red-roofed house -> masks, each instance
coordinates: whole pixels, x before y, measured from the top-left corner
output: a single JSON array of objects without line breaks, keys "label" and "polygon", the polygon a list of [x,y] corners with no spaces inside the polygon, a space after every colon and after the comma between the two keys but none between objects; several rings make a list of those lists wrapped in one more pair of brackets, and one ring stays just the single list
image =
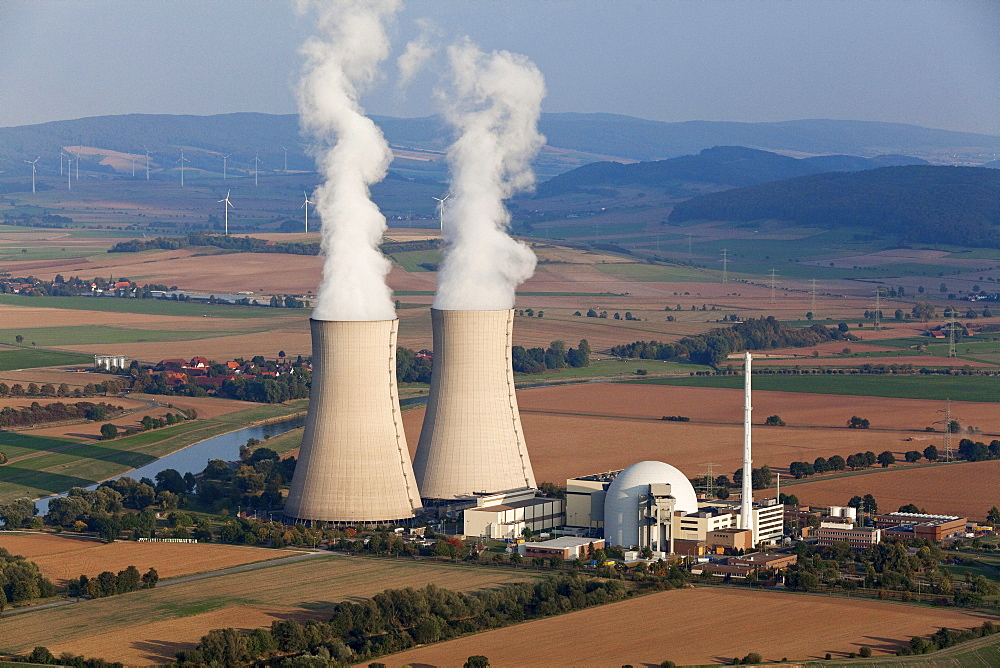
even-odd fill
[{"label": "red-roofed house", "polygon": [[195,368],[204,368],[209,366],[210,362],[206,357],[197,356],[192,358],[190,363],[190,367]]}]

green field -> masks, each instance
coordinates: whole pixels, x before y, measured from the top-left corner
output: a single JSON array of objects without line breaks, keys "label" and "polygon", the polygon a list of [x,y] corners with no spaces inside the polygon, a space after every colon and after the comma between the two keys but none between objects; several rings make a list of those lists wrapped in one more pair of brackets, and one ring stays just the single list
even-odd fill
[{"label": "green field", "polygon": [[[33,436],[28,432],[0,431],[0,448],[9,458],[26,457],[0,467],[0,504],[19,497],[35,498],[65,491],[75,486],[86,486],[119,475],[197,442],[237,429],[247,424],[291,415],[305,410],[308,400],[297,400],[282,404],[249,404],[247,409],[208,420],[200,419],[105,442],[83,442],[66,439]],[[298,445],[287,447],[276,442],[287,451]]]},{"label": "green field", "polygon": [[84,354],[28,348],[18,348],[14,349],[2,348],[0,352],[0,371],[55,366],[93,364],[93,357]]},{"label": "green field", "polygon": [[683,282],[688,283],[721,282],[721,274],[716,275],[716,272],[708,272],[678,265],[643,264],[635,263],[600,263],[593,266],[600,271],[608,275],[639,282]]},{"label": "green field", "polygon": [[1000,666],[1000,637],[994,635],[964,643],[930,654],[919,656],[895,656],[866,659],[819,661],[808,661],[803,665],[813,668],[836,666],[849,666],[853,668],[879,668],[883,666],[891,666],[898,668],[989,668]]},{"label": "green field", "polygon": [[169,300],[79,297],[31,297],[16,295],[0,295],[0,304],[34,307],[154,315],[202,317],[200,316],[237,319],[262,318],[288,316],[307,312],[307,310],[183,302]]},{"label": "green field", "polygon": [[431,270],[419,265],[432,265],[436,266],[441,263],[443,256],[443,251],[439,249],[432,249],[434,250],[412,251],[393,253],[391,257],[407,272],[426,272]]},{"label": "green field", "polygon": [[605,359],[596,359],[587,367],[575,368],[569,367],[562,369],[552,370],[539,374],[515,374],[515,380],[518,385],[531,383],[594,378],[608,378],[623,377],[638,378],[636,371],[645,370],[649,375],[676,374],[708,370],[709,367],[693,364],[652,360],[625,360],[618,358],[607,358]]},{"label": "green field", "polygon": [[176,331],[160,329],[133,329],[96,325],[81,326],[51,327],[0,330],[0,343],[16,344],[16,335],[21,335],[24,341],[42,346],[51,346],[126,343],[159,342],[195,340],[252,333],[252,330],[204,331]]},{"label": "green field", "polygon": [[36,246],[25,244],[9,245],[0,246],[0,260],[9,261],[31,261],[65,259],[85,258],[103,252],[106,246],[72,246],[65,248],[55,247],[50,245]]},{"label": "green field", "polygon": [[[756,390],[885,397],[893,398],[996,402],[1000,402],[1000,378],[980,376],[904,375],[836,375],[766,375],[754,376],[753,385]],[[639,383],[700,387],[742,388],[744,384],[743,376],[705,376],[699,377],[664,378],[628,381]]]}]

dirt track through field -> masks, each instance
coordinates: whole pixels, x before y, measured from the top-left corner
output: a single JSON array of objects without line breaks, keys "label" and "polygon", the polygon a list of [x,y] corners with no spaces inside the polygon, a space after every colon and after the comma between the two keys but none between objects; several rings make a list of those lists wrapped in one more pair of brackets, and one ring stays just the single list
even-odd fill
[{"label": "dirt track through field", "polygon": [[768,661],[814,659],[822,659],[827,651],[839,659],[867,644],[877,654],[891,653],[912,636],[928,634],[941,627],[970,628],[993,616],[946,609],[923,608],[868,600],[854,600],[773,592],[703,587],[670,591],[496,630],[408,651],[378,660],[393,668],[409,665],[418,668],[460,666],[471,655],[485,655],[496,668],[518,667],[654,665],[669,659],[680,665],[720,663],[757,651]]}]

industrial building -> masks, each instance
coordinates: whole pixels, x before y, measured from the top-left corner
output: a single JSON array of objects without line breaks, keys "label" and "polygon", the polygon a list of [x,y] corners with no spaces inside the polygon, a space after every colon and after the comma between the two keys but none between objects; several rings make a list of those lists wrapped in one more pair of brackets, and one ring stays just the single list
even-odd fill
[{"label": "industrial building", "polygon": [[603,529],[604,523],[604,504],[605,496],[608,486],[622,470],[616,470],[597,474],[589,475],[568,479],[566,486],[566,527],[590,531]]},{"label": "industrial building", "polygon": [[604,537],[608,544],[629,547],[648,547],[655,552],[671,553],[674,538],[673,521],[675,513],[689,513],[698,511],[698,501],[692,485],[682,472],[669,464],[653,461],[645,461],[634,464],[620,472],[609,485],[605,495],[604,510]]},{"label": "industrial building", "polygon": [[474,495],[475,506],[467,508],[463,511],[464,530],[465,535],[497,539],[516,539],[522,536],[525,529],[529,529],[533,533],[548,531],[563,525],[565,518],[565,505],[563,499],[551,497],[536,497],[536,489],[522,489],[508,492]]},{"label": "industrial building", "polygon": [[881,529],[873,527],[858,527],[840,522],[831,522],[823,521],[815,533],[820,546],[828,546],[838,542],[847,542],[853,551],[861,551],[880,542],[882,535]]},{"label": "industrial building", "polygon": [[94,354],[94,369],[101,371],[108,371],[113,372],[118,371],[122,371],[128,368],[130,361],[125,355],[102,355]]},{"label": "industrial building", "polygon": [[311,319],[313,366],[312,394],[299,457],[284,510],[285,516],[293,521],[363,524],[397,523],[412,518],[422,507],[401,421],[396,380],[396,341],[398,320],[370,321],[323,321]]},{"label": "industrial building", "polygon": [[471,494],[519,489],[534,489],[536,485],[521,425],[516,399],[511,357],[513,310],[464,311],[431,309],[434,342],[433,369],[429,398],[413,466],[421,496],[431,502],[448,502]]},{"label": "industrial building", "polygon": [[923,538],[937,542],[947,538],[964,536],[966,529],[967,518],[953,516],[916,513],[892,512],[874,517],[875,526],[881,529],[913,538]]},{"label": "industrial building", "polygon": [[591,551],[604,548],[606,542],[602,539],[582,538],[566,536],[546,541],[538,542],[526,542],[518,545],[518,554],[523,557],[530,558],[538,557],[547,558],[559,558],[565,560],[585,559]]}]

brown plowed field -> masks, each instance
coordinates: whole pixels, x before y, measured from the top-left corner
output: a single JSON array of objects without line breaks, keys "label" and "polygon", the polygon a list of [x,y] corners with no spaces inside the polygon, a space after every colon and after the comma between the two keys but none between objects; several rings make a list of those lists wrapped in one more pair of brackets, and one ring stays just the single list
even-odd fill
[{"label": "brown plowed field", "polygon": [[21,653],[43,644],[56,654],[69,651],[137,665],[161,664],[173,660],[176,650],[193,648],[201,637],[212,629],[222,627],[253,628],[281,618],[328,619],[331,603],[346,600],[362,600],[387,588],[422,587],[429,583],[463,592],[534,578],[533,572],[417,562],[336,557],[331,556],[194,581],[13,616],[0,619],[0,634],[4,648]]},{"label": "brown plowed field", "polygon": [[[568,477],[622,468],[645,459],[666,461],[692,477],[704,473],[706,462],[714,462],[716,474],[730,475],[742,465],[742,390],[602,383],[528,389],[517,394],[536,480],[561,483]],[[846,455],[861,451],[893,451],[901,461],[903,452],[933,444],[942,447],[943,434],[925,434],[922,429],[941,419],[941,402],[932,401],[757,391],[754,395],[754,463],[783,471],[791,461],[813,461],[817,456]],[[963,402],[952,411],[989,434],[1000,431],[1000,418],[994,404]],[[423,408],[405,412],[403,419],[411,450],[415,450],[424,412]],[[846,421],[855,414],[869,418],[875,430],[846,429]],[[782,428],[761,426],[764,417],[777,413],[790,425]],[[661,421],[662,415],[683,415],[693,420],[686,423]]]},{"label": "brown plowed field", "polygon": [[84,574],[92,577],[103,571],[118,572],[133,564],[143,573],[151,567],[156,569],[161,578],[165,578],[214,570],[242,564],[268,560],[295,554],[295,551],[212,544],[164,543],[119,541],[111,544],[80,538],[38,534],[0,535],[0,546],[36,562],[44,575],[52,580],[58,586],[64,585],[68,579]]},{"label": "brown plowed field", "polygon": [[431,645],[378,659],[393,668],[409,665],[421,668],[460,666],[470,655],[486,655],[492,666],[505,667],[656,665],[668,659],[680,665],[721,663],[757,651],[767,661],[811,659],[822,659],[827,651],[839,659],[867,644],[877,655],[891,653],[912,636],[928,634],[943,626],[961,629],[981,625],[989,616],[945,609],[934,609],[864,600],[853,600],[784,593],[706,587],[665,592]]},{"label": "brown plowed field", "polygon": [[933,514],[947,514],[963,516],[982,522],[991,507],[1000,505],[1000,460],[983,462],[964,463],[873,472],[869,474],[815,481],[783,487],[789,494],[795,494],[801,503],[819,506],[826,505],[843,505],[854,495],[874,494],[881,511],[894,511],[904,504],[913,503]]}]

